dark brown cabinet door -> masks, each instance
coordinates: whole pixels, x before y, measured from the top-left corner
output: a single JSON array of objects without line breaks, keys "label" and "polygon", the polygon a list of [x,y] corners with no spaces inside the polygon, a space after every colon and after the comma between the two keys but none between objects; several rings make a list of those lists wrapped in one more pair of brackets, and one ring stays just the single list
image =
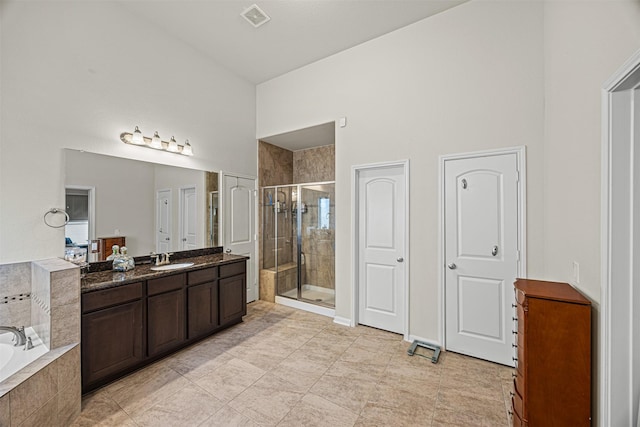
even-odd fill
[{"label": "dark brown cabinet door", "polygon": [[143,344],[143,302],[139,300],[133,302],[101,310],[82,316],[82,375],[83,387],[137,364],[144,359]]},{"label": "dark brown cabinet door", "polygon": [[148,318],[148,355],[151,357],[165,352],[181,345],[185,340],[185,311],[184,291],[182,289],[148,297],[148,304],[147,308]]},{"label": "dark brown cabinet door", "polygon": [[210,332],[219,326],[218,309],[218,285],[216,281],[193,286],[187,288],[188,314],[188,338],[190,339]]},{"label": "dark brown cabinet door", "polygon": [[220,315],[220,324],[223,325],[232,321],[236,320],[246,314],[246,275],[240,275],[219,280]]}]

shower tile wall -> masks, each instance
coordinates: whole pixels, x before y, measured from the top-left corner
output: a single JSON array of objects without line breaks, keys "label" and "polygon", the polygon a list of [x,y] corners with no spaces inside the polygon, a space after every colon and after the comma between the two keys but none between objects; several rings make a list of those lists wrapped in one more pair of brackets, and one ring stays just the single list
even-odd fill
[{"label": "shower tile wall", "polygon": [[329,145],[327,146],[317,147],[293,152],[293,183],[299,183],[333,181],[335,180],[335,145]]},{"label": "shower tile wall", "polygon": [[[205,172],[206,187],[207,207],[206,235],[207,236],[211,236],[211,222],[207,219],[211,218],[211,206],[209,203],[209,196],[210,192],[218,191],[218,172]],[[213,224],[215,235],[218,236],[218,223]]]},{"label": "shower tile wall", "polygon": [[[263,141],[259,141],[258,148],[258,183],[259,189],[266,186],[290,184],[293,183],[293,152],[270,144]],[[259,229],[259,241],[264,243],[261,248],[259,256],[259,265],[263,268],[273,268],[275,265],[275,251],[274,253],[275,242],[267,236],[264,240],[262,234],[267,230],[273,230],[274,213],[264,209],[265,203],[263,191],[259,194],[261,210],[265,215],[260,220],[264,222]]]}]

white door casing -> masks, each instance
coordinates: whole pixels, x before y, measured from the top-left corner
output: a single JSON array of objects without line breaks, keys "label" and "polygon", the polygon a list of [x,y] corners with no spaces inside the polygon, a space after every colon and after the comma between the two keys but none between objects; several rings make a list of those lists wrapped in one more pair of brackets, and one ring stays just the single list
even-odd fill
[{"label": "white door casing", "polygon": [[408,162],[363,166],[355,168],[355,195],[356,243],[356,288],[357,298],[353,299],[357,306],[356,323],[362,324],[402,334],[408,336],[408,237],[407,233],[408,179]]},{"label": "white door casing", "polygon": [[164,190],[158,190],[156,196],[156,253],[166,253],[171,251],[171,204],[172,192],[169,188]]},{"label": "white door casing", "polygon": [[604,85],[602,91],[602,148],[601,255],[601,288],[599,326],[600,342],[598,378],[599,389],[599,426],[640,426],[640,292],[638,292],[640,272],[640,228],[637,224],[640,217],[640,126],[640,51],[637,51]]},{"label": "white door casing", "polygon": [[257,279],[256,246],[257,242],[256,227],[256,178],[230,174],[222,172],[221,176],[222,182],[222,214],[221,222],[223,226],[223,244],[225,251],[249,257],[247,264],[247,302],[253,301],[258,298]]},{"label": "white door casing", "polygon": [[513,337],[513,281],[520,275],[519,214],[519,153],[498,153],[442,159],[443,200],[444,288],[444,320],[446,349],[510,366],[514,366]]},{"label": "white door casing", "polygon": [[197,223],[197,206],[196,187],[185,187],[180,189],[180,214],[179,218],[180,240],[180,250],[189,250],[196,249],[197,245],[198,230]]}]

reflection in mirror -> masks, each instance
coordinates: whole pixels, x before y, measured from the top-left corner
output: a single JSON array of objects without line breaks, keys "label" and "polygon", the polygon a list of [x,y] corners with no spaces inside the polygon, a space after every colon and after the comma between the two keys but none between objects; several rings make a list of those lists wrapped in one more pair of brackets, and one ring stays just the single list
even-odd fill
[{"label": "reflection in mirror", "polygon": [[70,222],[65,228],[66,246],[87,247],[87,241],[97,241],[94,247],[90,244],[88,261],[104,260],[111,252],[112,244],[126,245],[131,256],[140,256],[155,252],[168,252],[218,246],[219,211],[218,200],[218,173],[158,164],[66,149],[65,154],[65,189],[67,210],[70,214]]}]

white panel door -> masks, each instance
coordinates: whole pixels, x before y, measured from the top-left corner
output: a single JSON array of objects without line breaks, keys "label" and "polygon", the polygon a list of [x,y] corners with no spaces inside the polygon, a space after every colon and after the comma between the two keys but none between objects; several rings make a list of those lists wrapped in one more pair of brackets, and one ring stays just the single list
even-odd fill
[{"label": "white panel door", "polygon": [[360,170],[358,174],[357,190],[358,228],[358,323],[398,333],[405,333],[405,285],[406,269],[404,261],[405,252],[405,215],[406,181],[404,165]]},{"label": "white panel door", "polygon": [[514,296],[513,285],[517,273],[518,253],[518,178],[516,153],[479,157],[447,160],[444,167],[445,191],[445,282],[445,325],[447,350],[457,352],[503,364],[513,366],[512,304]]},{"label": "white panel door", "polygon": [[256,235],[255,224],[256,194],[256,179],[222,173],[223,198],[222,207],[224,214],[222,220],[225,252],[246,256],[250,258],[247,263],[247,302],[256,300],[258,296],[256,277]]},{"label": "white panel door", "polygon": [[156,203],[157,230],[156,235],[156,253],[165,253],[170,252],[171,248],[171,190],[160,190],[157,192]]},{"label": "white panel door", "polygon": [[191,187],[187,188],[182,188],[180,191],[181,198],[180,203],[181,209],[180,218],[181,250],[189,250],[196,249],[197,235],[198,228],[197,225],[197,204],[196,191],[195,187]]}]

